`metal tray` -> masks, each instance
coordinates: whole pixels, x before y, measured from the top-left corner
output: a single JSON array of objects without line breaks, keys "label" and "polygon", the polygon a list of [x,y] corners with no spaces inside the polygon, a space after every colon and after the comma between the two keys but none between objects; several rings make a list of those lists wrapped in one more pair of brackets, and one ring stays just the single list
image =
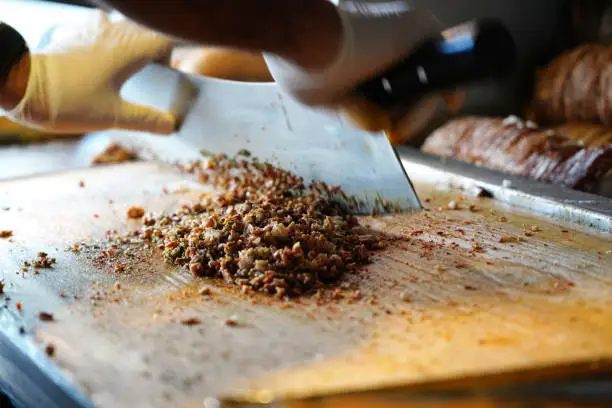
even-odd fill
[{"label": "metal tray", "polygon": [[612,234],[612,199],[582,192],[565,187],[532,180],[517,176],[508,175],[452,159],[442,158],[424,153],[417,149],[408,147],[399,147],[398,153],[403,165],[412,181],[430,183],[442,188],[462,188],[468,190],[483,190],[495,199],[512,207],[548,217],[560,221],[596,229],[603,232]]}]

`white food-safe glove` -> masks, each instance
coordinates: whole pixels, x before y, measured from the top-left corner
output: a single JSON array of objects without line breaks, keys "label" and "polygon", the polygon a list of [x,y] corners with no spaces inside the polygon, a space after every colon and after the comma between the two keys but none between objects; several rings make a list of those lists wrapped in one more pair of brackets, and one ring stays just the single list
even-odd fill
[{"label": "white food-safe glove", "polygon": [[120,88],[134,74],[151,62],[168,58],[173,48],[170,39],[141,27],[124,18],[113,16],[112,20],[103,11],[95,11],[87,20],[78,24],[60,25],[53,32],[47,46],[31,55],[31,71],[25,96],[15,108],[6,112],[6,116],[17,123],[51,132],[80,133],[116,128],[165,134],[171,134],[175,129],[175,119],[173,115],[147,107],[133,104],[121,99]]},{"label": "white food-safe glove", "polygon": [[[278,84],[302,103],[315,106],[331,106],[341,109],[343,100],[354,87],[368,78],[389,68],[411,52],[425,39],[440,33],[442,29],[441,23],[426,9],[414,8],[407,1],[399,0],[368,1],[350,0],[331,1],[337,6],[343,29],[344,38],[335,60],[328,67],[316,72],[308,71],[275,55],[265,55],[266,61],[273,77]],[[425,125],[436,111],[441,101],[439,97],[425,99],[411,110],[406,117],[401,120],[405,127],[404,132],[413,132]]]}]

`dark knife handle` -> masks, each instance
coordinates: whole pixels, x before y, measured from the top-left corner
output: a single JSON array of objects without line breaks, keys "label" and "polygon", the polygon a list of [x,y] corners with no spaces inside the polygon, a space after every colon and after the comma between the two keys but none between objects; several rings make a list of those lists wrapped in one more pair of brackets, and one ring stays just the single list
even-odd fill
[{"label": "dark knife handle", "polygon": [[451,89],[458,86],[506,74],[514,67],[516,56],[516,45],[510,32],[499,22],[492,20],[480,20],[463,24],[446,31],[440,37],[426,41],[400,63],[384,73],[360,85],[355,90],[356,94],[367,99],[384,109],[407,105],[429,93]]}]

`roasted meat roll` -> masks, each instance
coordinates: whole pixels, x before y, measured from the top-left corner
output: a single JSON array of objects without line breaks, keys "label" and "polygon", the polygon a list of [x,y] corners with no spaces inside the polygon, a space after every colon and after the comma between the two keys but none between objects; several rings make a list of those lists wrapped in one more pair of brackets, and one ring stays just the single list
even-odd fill
[{"label": "roasted meat roll", "polygon": [[[585,146],[553,128],[546,129],[540,128],[533,122],[524,122],[515,117],[505,118],[467,117],[448,122],[429,136],[422,148],[425,152],[441,156],[449,157],[499,171],[566,186],[580,190],[612,197],[611,185],[612,177],[612,145]],[[564,132],[572,131],[569,125],[564,128]]]},{"label": "roasted meat roll", "polygon": [[528,117],[543,125],[550,125],[571,122],[579,122],[598,123],[606,125],[612,125],[612,45],[596,44],[587,44],[562,54],[537,73],[534,98],[528,109]]},{"label": "roasted meat roll", "polygon": [[612,129],[604,126],[585,123],[568,123],[570,124],[559,125],[554,128],[556,132],[560,135],[576,142],[584,146],[602,146],[607,144],[612,145]]}]

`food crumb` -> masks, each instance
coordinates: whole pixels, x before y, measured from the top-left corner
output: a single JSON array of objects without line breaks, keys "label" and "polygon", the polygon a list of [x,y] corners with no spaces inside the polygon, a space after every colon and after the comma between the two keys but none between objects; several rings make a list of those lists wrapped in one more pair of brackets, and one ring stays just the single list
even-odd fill
[{"label": "food crumb", "polygon": [[198,294],[204,296],[204,295],[208,295],[212,294],[212,290],[210,286],[204,286],[199,289]]},{"label": "food crumb", "polygon": [[4,293],[4,289],[6,285],[5,285],[4,281],[0,281],[0,295],[3,295]]},{"label": "food crumb", "polygon": [[85,186],[85,182],[82,180],[79,181],[79,186],[80,188],[84,188]]},{"label": "food crumb", "polygon": [[237,316],[235,315],[233,315],[225,321],[225,325],[231,327],[235,327],[239,325],[239,321]]},{"label": "food crumb", "polygon": [[45,322],[55,321],[54,320],[54,315],[50,313],[46,312],[40,312],[39,315],[39,320]]},{"label": "food crumb", "polygon": [[406,292],[402,292],[400,295],[400,300],[404,302],[410,302],[411,300],[411,299],[410,295]]},{"label": "food crumb", "polygon": [[50,344],[47,344],[45,348],[45,352],[48,357],[53,357],[55,354],[55,347],[53,344],[49,343]]},{"label": "food crumb", "polygon": [[94,157],[91,164],[98,164],[119,163],[123,162],[136,160],[138,158],[136,153],[132,150],[124,147],[116,143],[111,143],[106,149]]},{"label": "food crumb", "polygon": [[450,210],[456,210],[460,207],[459,206],[457,202],[453,200],[454,201],[450,201],[447,205],[447,208]]},{"label": "food crumb", "polygon": [[183,319],[179,322],[183,325],[188,326],[200,325],[202,323],[200,318],[194,317],[190,317],[188,318]]},{"label": "food crumb", "polygon": [[24,265],[28,267],[31,265],[37,268],[46,268],[44,269],[52,268],[52,265],[56,263],[56,259],[54,258],[49,257],[47,253],[43,252],[39,252],[37,255],[37,259],[34,260],[30,262],[24,262]]},{"label": "food crumb", "polygon": [[478,198],[492,198],[493,196],[489,191],[480,187],[476,187],[474,195]]},{"label": "food crumb", "polygon": [[17,302],[16,304],[16,308],[18,311],[22,311],[23,307],[21,302]]},{"label": "food crumb", "polygon": [[9,238],[13,236],[13,231],[11,230],[0,230],[0,238],[5,239]]},{"label": "food crumb", "polygon": [[20,326],[19,329],[19,334],[24,335],[26,333],[25,328],[24,326]]},{"label": "food crumb", "polygon": [[130,219],[138,219],[142,218],[145,214],[145,210],[141,207],[132,206],[128,209],[127,213],[127,217]]}]

